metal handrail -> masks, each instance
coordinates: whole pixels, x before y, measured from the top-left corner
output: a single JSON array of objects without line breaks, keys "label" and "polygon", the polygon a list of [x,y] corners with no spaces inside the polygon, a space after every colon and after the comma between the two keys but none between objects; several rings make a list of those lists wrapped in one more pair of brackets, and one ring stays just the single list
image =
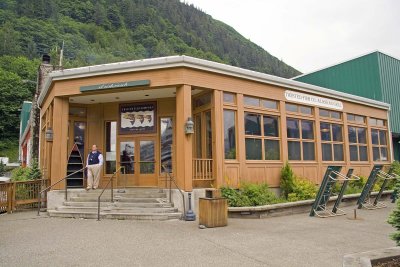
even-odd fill
[{"label": "metal handrail", "polygon": [[104,192],[107,188],[111,181],[111,203],[115,202],[114,201],[114,199],[113,194],[114,196],[113,189],[113,179],[115,176],[120,170],[125,168],[125,166],[120,166],[113,174],[108,181],[105,187],[104,187],[102,191],[98,197],[98,207],[97,220],[100,221],[100,199]]},{"label": "metal handrail", "polygon": [[400,178],[397,174],[391,173],[387,173],[381,170],[379,172],[378,170],[377,176],[382,179],[388,180],[392,180],[395,179]]},{"label": "metal handrail", "polygon": [[185,197],[183,192],[179,186],[177,184],[175,180],[171,174],[167,169],[165,165],[166,164],[161,164],[162,169],[163,168],[166,175],[166,180],[168,175],[169,179],[169,197],[170,203],[172,203],[171,194],[171,180],[175,185],[176,187],[179,191],[182,197],[183,207],[183,215],[184,217],[186,213],[185,202]]},{"label": "metal handrail", "polygon": [[[38,209],[37,216],[40,216],[40,210],[42,202],[41,199],[41,194],[46,191],[50,189],[61,182],[61,181],[65,180],[69,177],[77,173],[82,171],[88,167],[85,167],[81,169],[70,174],[59,180],[55,183],[47,187],[39,192],[38,193]],[[65,182],[65,199],[67,202],[67,182]]]},{"label": "metal handrail", "polygon": [[[350,177],[349,177],[339,172],[335,171],[331,171],[331,173],[333,173],[337,175],[337,177],[341,177],[339,178],[333,178],[330,174],[329,177],[330,179],[336,181],[355,181],[360,180],[360,177],[359,177],[355,175],[351,174]],[[355,177],[353,178],[349,178],[351,177]]]}]

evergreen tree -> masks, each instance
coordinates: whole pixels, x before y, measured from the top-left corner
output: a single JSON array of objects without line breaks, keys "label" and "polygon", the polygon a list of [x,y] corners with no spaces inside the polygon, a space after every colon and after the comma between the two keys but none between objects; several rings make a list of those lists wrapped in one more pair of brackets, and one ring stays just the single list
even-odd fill
[{"label": "evergreen tree", "polygon": [[391,239],[395,241],[398,246],[400,246],[400,201],[396,201],[396,207],[389,216],[388,223],[392,225],[397,231],[394,233],[393,233],[390,235]]},{"label": "evergreen tree", "polygon": [[36,159],[32,159],[32,160],[28,175],[30,180],[37,180],[42,178],[42,174],[39,167],[38,162]]},{"label": "evergreen tree", "polygon": [[5,163],[4,165],[3,160],[0,160],[0,176],[4,176],[5,174]]}]

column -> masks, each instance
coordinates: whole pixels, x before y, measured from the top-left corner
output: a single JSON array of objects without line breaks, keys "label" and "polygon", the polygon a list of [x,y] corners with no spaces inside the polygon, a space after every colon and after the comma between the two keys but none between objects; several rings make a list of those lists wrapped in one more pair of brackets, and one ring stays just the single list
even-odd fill
[{"label": "column", "polygon": [[215,188],[219,188],[223,183],[223,177],[224,159],[223,150],[224,136],[223,131],[224,131],[223,127],[224,123],[223,118],[223,100],[222,96],[223,92],[218,90],[214,90],[213,98],[212,113],[212,134],[213,164],[214,186]]},{"label": "column", "polygon": [[[53,120],[53,140],[51,158],[51,171],[50,178],[52,184],[56,182],[66,176],[66,170],[68,158],[67,143],[68,145],[68,129],[69,109],[69,105],[68,98],[54,97]],[[65,181],[57,185],[52,189],[63,189]]]},{"label": "column", "polygon": [[187,85],[183,85],[178,87],[177,86],[176,97],[176,120],[175,124],[176,136],[176,179],[177,183],[182,190],[187,191],[192,191],[193,186],[192,183],[192,164],[193,135],[191,134],[185,135],[185,125],[188,118],[193,116],[192,115],[191,86]]}]

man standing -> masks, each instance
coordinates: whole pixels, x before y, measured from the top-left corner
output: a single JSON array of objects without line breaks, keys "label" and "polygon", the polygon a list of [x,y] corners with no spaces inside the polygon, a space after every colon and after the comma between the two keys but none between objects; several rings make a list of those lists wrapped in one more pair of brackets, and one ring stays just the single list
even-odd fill
[{"label": "man standing", "polygon": [[87,158],[87,174],[88,178],[87,182],[87,186],[86,190],[95,189],[93,190],[97,189],[100,179],[101,168],[103,164],[103,157],[101,153],[97,150],[97,146],[93,144],[92,149]]}]

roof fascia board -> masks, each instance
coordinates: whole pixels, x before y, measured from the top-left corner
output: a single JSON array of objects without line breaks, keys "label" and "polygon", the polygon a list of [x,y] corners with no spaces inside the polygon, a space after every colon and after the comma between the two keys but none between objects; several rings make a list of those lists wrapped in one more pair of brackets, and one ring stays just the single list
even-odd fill
[{"label": "roof fascia board", "polygon": [[178,67],[185,67],[204,70],[209,72],[218,73],[241,78],[279,86],[311,93],[318,93],[324,95],[328,94],[335,97],[344,98],[343,100],[360,103],[380,108],[389,109],[390,105],[385,103],[369,99],[348,94],[325,88],[275,76],[228,65],[196,58],[185,56],[172,56],[168,57],[142,60],[108,64],[95,66],[85,67],[67,70],[57,71],[50,73],[49,77],[45,84],[45,87],[39,98],[39,106],[42,103],[53,81],[68,79],[119,73]]}]

